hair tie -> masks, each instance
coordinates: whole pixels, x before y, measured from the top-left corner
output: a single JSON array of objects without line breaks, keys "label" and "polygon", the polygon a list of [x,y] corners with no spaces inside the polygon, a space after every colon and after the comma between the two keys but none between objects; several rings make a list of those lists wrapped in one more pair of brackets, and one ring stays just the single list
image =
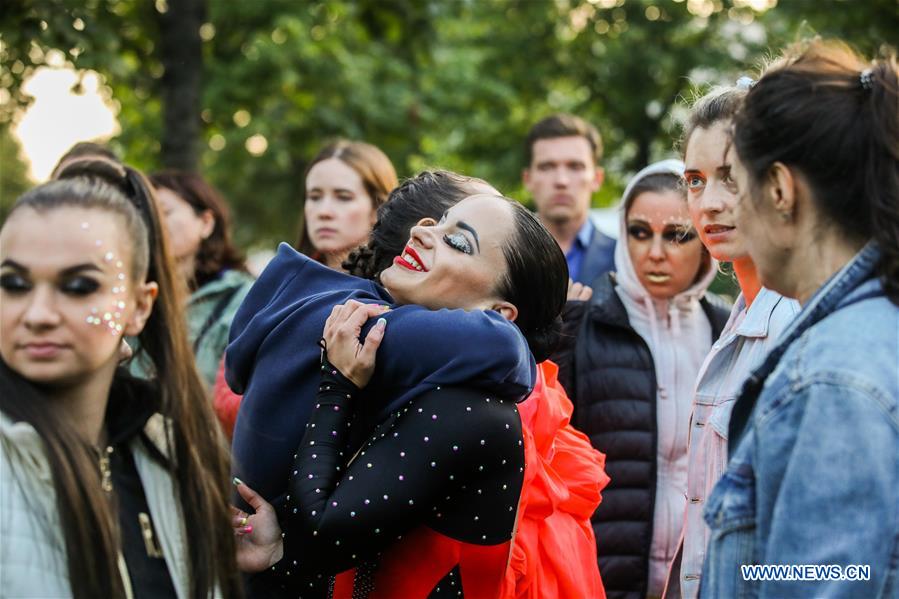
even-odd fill
[{"label": "hair tie", "polygon": [[861,72],[859,76],[859,82],[861,87],[865,90],[869,90],[873,89],[874,84],[874,80],[873,69],[869,68]]},{"label": "hair tie", "polygon": [[757,82],[750,77],[746,76],[741,76],[736,81],[735,86],[737,89],[749,91]]}]

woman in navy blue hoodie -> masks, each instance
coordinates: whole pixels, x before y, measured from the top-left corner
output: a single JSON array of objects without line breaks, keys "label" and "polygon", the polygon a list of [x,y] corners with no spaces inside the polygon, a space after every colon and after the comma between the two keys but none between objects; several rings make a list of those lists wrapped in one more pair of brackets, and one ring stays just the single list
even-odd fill
[{"label": "woman in navy blue hoodie", "polygon": [[[235,457],[243,477],[273,501],[290,528],[299,531],[301,556],[290,555],[277,566],[296,582],[302,572],[334,574],[377,554],[381,548],[421,524],[481,548],[504,567],[514,522],[523,465],[520,424],[513,403],[526,395],[533,380],[534,362],[527,345],[542,359],[551,340],[557,337],[567,281],[564,258],[544,228],[519,204],[494,196],[470,197],[448,211],[439,224],[428,218],[413,229],[409,244],[381,278],[390,295],[378,285],[322,268],[284,247],[257,285],[265,286],[265,294],[252,292],[235,321],[228,356],[232,385],[250,380],[235,432]],[[318,380],[317,340],[331,307],[348,299],[404,305],[384,314],[386,330],[376,370],[363,395],[333,370],[326,370],[317,402],[309,383]],[[349,467],[340,489],[346,500],[331,496],[358,443],[350,437],[353,427],[368,434],[379,421],[381,426]],[[406,451],[400,446],[410,431],[423,431],[416,447],[409,446],[409,466],[403,467]],[[494,481],[497,490],[465,485],[478,476]],[[457,564],[449,563],[431,573],[437,582]],[[452,501],[432,496],[450,484]],[[269,455],[260,455],[259,439],[265,439]],[[443,412],[444,408],[456,409],[472,418]],[[460,509],[485,507],[481,515]],[[446,544],[446,536],[424,542]],[[398,583],[395,571],[388,584],[391,589]],[[298,439],[308,420],[307,438]],[[296,522],[301,509],[309,519]],[[368,463],[365,452],[380,458]],[[499,584],[495,575],[484,585]],[[307,510],[313,502],[331,501]],[[287,498],[288,475],[293,497]],[[408,414],[412,399],[419,405]],[[283,437],[271,442],[276,431]]]}]

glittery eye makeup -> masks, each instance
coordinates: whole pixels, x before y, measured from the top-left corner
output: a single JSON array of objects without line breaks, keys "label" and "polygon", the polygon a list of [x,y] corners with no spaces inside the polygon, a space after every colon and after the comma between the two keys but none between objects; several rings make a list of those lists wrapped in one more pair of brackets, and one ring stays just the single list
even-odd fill
[{"label": "glittery eye makeup", "polygon": [[472,248],[467,238],[461,233],[456,233],[448,235],[444,235],[443,239],[445,243],[454,249],[467,254],[472,254]]}]

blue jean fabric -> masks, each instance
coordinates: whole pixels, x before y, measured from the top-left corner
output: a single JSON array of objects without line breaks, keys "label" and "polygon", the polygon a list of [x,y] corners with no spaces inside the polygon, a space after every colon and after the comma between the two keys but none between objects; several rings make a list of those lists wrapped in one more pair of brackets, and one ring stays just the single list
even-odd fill
[{"label": "blue jean fabric", "polygon": [[[783,340],[751,377],[743,396],[758,391],[758,398],[724,474],[709,497],[704,516],[712,531],[699,590],[702,597],[899,597],[899,405],[899,309],[888,300],[874,270],[880,253],[872,242],[815,294],[783,336]],[[740,565],[870,565],[870,581],[824,580],[744,581]]]}]

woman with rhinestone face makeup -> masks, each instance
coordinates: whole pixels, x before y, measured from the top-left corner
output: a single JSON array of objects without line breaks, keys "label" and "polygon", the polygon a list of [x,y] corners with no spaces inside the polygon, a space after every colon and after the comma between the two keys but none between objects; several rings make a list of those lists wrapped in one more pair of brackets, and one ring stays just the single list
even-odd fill
[{"label": "woman with rhinestone face makeup", "polygon": [[669,576],[668,593],[692,599],[697,596],[701,581],[702,565],[709,534],[703,515],[706,499],[727,465],[728,424],[735,399],[752,370],[774,346],[780,335],[799,311],[798,303],[762,286],[754,263],[748,252],[746,234],[736,223],[737,194],[731,164],[727,157],[732,120],[748,90],[745,78],[739,87],[718,88],[696,101],[685,126],[682,141],[685,159],[684,179],[690,216],[702,242],[715,259],[731,264],[741,290],[724,330],[705,359],[696,382],[688,457],[687,502],[680,560],[674,562]]},{"label": "woman with rhinestone face makeup", "polygon": [[[15,550],[0,554],[4,594],[27,596],[121,597],[136,589],[149,596],[204,596],[214,590],[230,597],[240,595],[232,533],[227,530],[227,456],[216,433],[204,391],[191,360],[180,314],[180,300],[148,183],[138,172],[114,162],[82,160],[63,167],[56,180],[38,187],[20,197],[0,231],[0,499],[0,536],[16,539]],[[123,335],[137,336],[157,375],[151,380],[135,379],[118,366]]]},{"label": "woman with rhinestone face makeup", "polygon": [[589,436],[595,448],[606,454],[606,464],[611,480],[593,520],[600,571],[607,591],[654,596],[661,594],[682,526],[686,480],[686,453],[693,382],[704,357],[727,318],[720,300],[705,293],[715,274],[715,263],[702,246],[690,220],[682,184],[683,163],[670,159],[647,166],[630,181],[622,197],[619,240],[615,254],[616,272],[595,282],[593,298],[585,310],[573,351],[561,357],[560,372],[572,373],[561,379],[575,406],[573,424]]},{"label": "woman with rhinestone face makeup", "polygon": [[[284,553],[274,570],[299,591],[364,561],[374,587],[414,597],[443,585],[465,584],[468,593],[496,595],[503,583],[523,475],[521,424],[515,410],[517,367],[502,366],[504,382],[492,382],[484,364],[496,363],[521,340],[499,337],[513,318],[536,351],[555,334],[555,318],[564,303],[567,278],[563,255],[545,229],[519,205],[500,197],[475,195],[451,207],[439,223],[427,218],[414,228],[404,250],[412,260],[401,257],[380,276],[394,300],[420,302],[437,311],[406,304],[388,311],[353,303],[341,309],[355,311],[362,321],[373,314],[385,318],[385,324],[373,327],[370,339],[383,335],[377,366],[362,392],[331,367],[320,373],[324,378],[303,440],[295,447],[287,495],[272,502],[283,513]],[[470,565],[455,571],[464,544],[464,556],[482,561],[482,573],[471,578]],[[375,433],[363,426],[361,439],[353,441],[354,430],[374,408],[377,413]],[[397,551],[377,559],[377,553],[400,536],[406,540]],[[357,455],[347,470],[334,464],[342,451]],[[414,330],[403,331],[410,313],[420,320]],[[254,506],[255,495],[243,484],[239,492]],[[441,364],[433,373],[419,374],[434,359]],[[397,394],[412,378],[417,386],[411,393]],[[338,585],[354,585],[352,572],[338,579]],[[298,275],[309,285],[309,261]],[[352,428],[346,429],[347,417],[358,409]],[[447,384],[435,384],[450,372],[455,380]],[[489,331],[477,322],[489,322]]]}]

